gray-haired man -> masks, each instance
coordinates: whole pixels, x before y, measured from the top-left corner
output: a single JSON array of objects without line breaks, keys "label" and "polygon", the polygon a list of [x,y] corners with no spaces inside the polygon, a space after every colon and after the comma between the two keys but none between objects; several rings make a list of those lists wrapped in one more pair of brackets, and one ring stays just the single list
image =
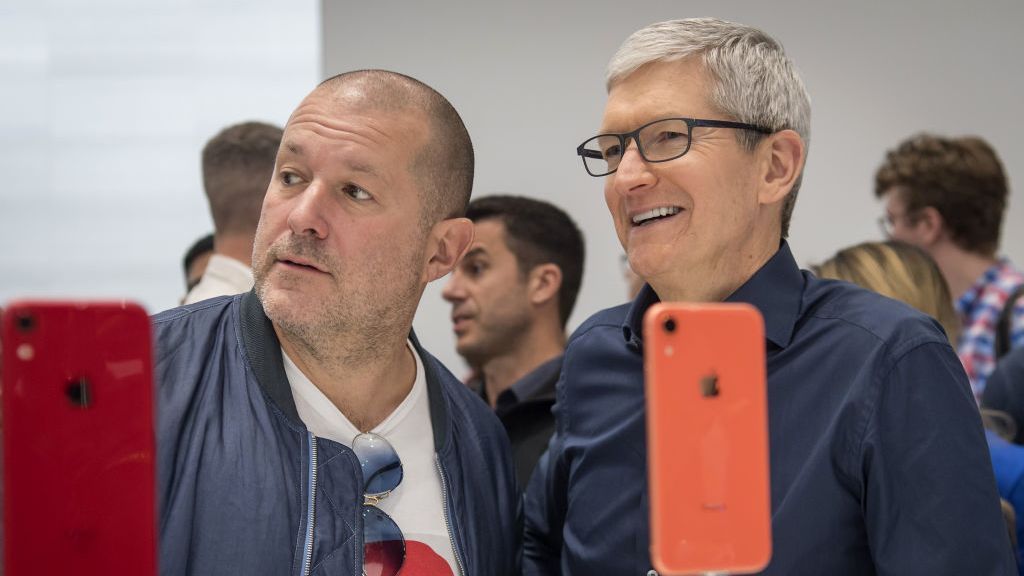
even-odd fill
[{"label": "gray-haired man", "polygon": [[557,433],[528,490],[525,574],[644,574],[650,570],[641,322],[645,310],[656,301],[745,302],[756,306],[765,318],[770,432],[773,557],[764,574],[862,575],[867,574],[1014,574],[1015,570],[978,413],[962,366],[935,321],[905,306],[847,284],[821,280],[799,269],[785,240],[806,156],[810,109],[805,87],[778,42],[757,29],[718,20],[696,19],[657,23],[631,35],[609,64],[607,106],[597,135],[578,148],[590,175],[604,177],[605,198],[632,269],[648,283],[632,303],[598,313],[580,327],[568,343],[556,404]]}]

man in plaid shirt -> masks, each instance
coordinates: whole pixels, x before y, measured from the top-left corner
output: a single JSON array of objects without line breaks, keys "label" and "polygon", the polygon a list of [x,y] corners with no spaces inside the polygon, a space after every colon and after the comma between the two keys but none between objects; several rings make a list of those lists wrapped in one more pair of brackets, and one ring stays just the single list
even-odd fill
[{"label": "man in plaid shirt", "polygon": [[[1001,162],[989,143],[977,137],[949,138],[923,134],[908,139],[889,152],[876,174],[875,195],[886,201],[886,214],[880,221],[884,231],[891,238],[919,246],[934,258],[949,285],[963,326],[957,351],[969,377],[975,395],[979,399],[996,362],[997,324],[1013,292],[1024,284],[1024,274],[1005,258],[997,257],[1002,222],[1008,195],[1008,182]],[[1015,347],[1024,344],[1024,298],[1019,298],[1007,312],[1009,321],[1008,344]]]}]

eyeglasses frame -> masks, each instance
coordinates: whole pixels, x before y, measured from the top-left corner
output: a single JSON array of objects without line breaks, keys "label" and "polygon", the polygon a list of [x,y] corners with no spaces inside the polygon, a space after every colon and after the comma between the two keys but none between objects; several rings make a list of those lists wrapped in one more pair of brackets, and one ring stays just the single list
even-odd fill
[{"label": "eyeglasses frame", "polygon": [[[587,157],[598,160],[604,159],[598,152],[584,148],[587,143],[597,138],[610,136],[617,137],[623,150],[623,157],[627,148],[629,139],[633,140],[641,157],[648,163],[659,163],[677,159],[685,155],[689,150],[693,142],[692,134],[694,127],[728,128],[754,131],[765,135],[774,133],[774,130],[751,124],[724,120],[700,119],[681,117],[669,117],[651,121],[630,132],[624,133],[605,133],[596,135],[587,139],[577,147],[577,153],[580,157],[588,174],[594,177],[602,177],[616,172],[618,167],[607,172],[596,174],[592,172],[586,162]],[[656,160],[649,159],[644,152],[639,137],[640,132],[651,125],[670,120],[679,120],[685,122],[688,130],[686,148],[679,154],[666,159]]]},{"label": "eyeglasses frame", "polygon": [[881,231],[886,238],[892,238],[892,234],[895,229],[896,223],[902,220],[912,225],[916,223],[919,219],[920,213],[924,208],[907,210],[902,213],[893,215],[888,213],[877,218],[877,222]]}]

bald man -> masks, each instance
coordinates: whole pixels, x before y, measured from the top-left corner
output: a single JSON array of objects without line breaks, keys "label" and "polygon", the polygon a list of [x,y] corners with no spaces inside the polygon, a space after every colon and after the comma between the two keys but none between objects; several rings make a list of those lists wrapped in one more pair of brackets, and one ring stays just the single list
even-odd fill
[{"label": "bald man", "polygon": [[155,318],[160,400],[160,448],[161,572],[167,574],[285,574],[376,575],[512,574],[515,570],[515,481],[508,443],[501,425],[489,409],[418,343],[410,327],[425,284],[447,274],[470,245],[474,226],[463,216],[472,187],[473,153],[469,136],[457,112],[440,94],[415,79],[387,71],[358,71],[327,79],[301,102],[288,121],[262,210],[253,250],[254,289],[248,293],[162,313]]}]

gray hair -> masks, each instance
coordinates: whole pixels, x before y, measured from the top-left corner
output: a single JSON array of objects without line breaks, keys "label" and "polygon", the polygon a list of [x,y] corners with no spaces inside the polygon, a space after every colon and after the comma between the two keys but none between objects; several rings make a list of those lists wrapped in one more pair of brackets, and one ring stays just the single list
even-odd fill
[{"label": "gray hair", "polygon": [[[712,84],[709,102],[722,113],[738,121],[764,127],[775,131],[791,129],[798,133],[807,149],[810,141],[810,100],[802,80],[780,43],[759,29],[714,18],[693,18],[655,23],[633,33],[621,46],[609,62],[606,77],[608,91],[646,64],[681,60],[691,57],[699,57],[704,69],[710,73]],[[782,216],[782,238],[787,236],[791,216],[803,175],[802,169],[783,205]],[[756,132],[744,130],[736,132],[740,143],[751,152],[764,136]]]}]

